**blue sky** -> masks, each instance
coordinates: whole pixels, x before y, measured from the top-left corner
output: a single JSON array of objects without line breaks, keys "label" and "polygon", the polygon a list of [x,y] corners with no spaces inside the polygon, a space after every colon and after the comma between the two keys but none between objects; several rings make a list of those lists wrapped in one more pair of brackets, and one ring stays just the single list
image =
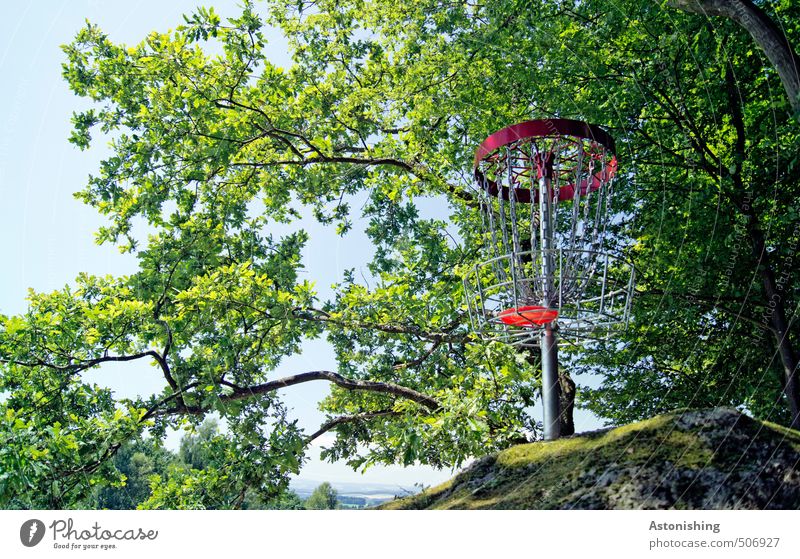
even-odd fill
[{"label": "blue sky", "polygon": [[[95,172],[108,150],[99,143],[85,153],[68,143],[71,113],[84,107],[86,102],[71,95],[61,76],[62,53],[59,46],[68,42],[87,19],[98,24],[116,42],[137,43],[151,30],[164,31],[183,22],[181,16],[197,5],[195,0],[86,1],[44,0],[6,4],[0,24],[0,64],[4,85],[0,90],[0,189],[0,256],[5,264],[0,278],[0,312],[7,315],[24,311],[27,290],[47,291],[61,288],[82,272],[119,275],[133,273],[137,267],[133,256],[120,254],[114,246],[97,246],[92,235],[103,222],[95,210],[74,199],[72,193],[82,188],[89,173]],[[356,231],[343,239],[310,219],[301,225],[310,233],[310,241],[303,255],[307,274],[324,295],[345,269],[363,267],[372,252],[366,237]],[[344,465],[319,462],[313,449],[312,459],[300,475],[305,479],[396,484],[407,487],[416,482],[434,484],[451,476],[451,472],[422,467],[374,467],[363,476]],[[136,363],[107,365],[91,374],[91,380],[113,388],[119,397],[129,397],[161,390],[163,380],[153,367]],[[326,383],[310,383],[284,391],[286,401],[293,407],[301,425],[312,432],[325,420],[315,406],[328,390]],[[286,360],[275,376],[312,370],[337,368],[332,351],[323,339],[306,343],[303,354]],[[276,34],[269,43],[273,62],[287,64],[285,41]],[[585,413],[575,415],[578,431],[598,427],[597,420]],[[235,3],[227,0],[212,3],[221,16],[237,14]],[[436,213],[443,205],[434,201],[426,205],[425,213]]]}]

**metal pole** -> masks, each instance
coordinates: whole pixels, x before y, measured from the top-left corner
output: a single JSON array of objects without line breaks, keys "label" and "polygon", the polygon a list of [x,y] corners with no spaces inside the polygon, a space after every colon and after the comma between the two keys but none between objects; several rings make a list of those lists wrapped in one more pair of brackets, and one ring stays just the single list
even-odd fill
[{"label": "metal pole", "polygon": [[[552,324],[548,322],[543,329],[540,342],[542,371],[542,396],[544,412],[544,440],[554,440],[560,438],[560,387],[558,377],[558,361],[556,336]],[[540,230],[542,253],[543,295],[542,306],[549,308],[553,302],[554,292],[554,240],[550,185],[552,173],[552,160],[548,159],[539,160],[541,171],[539,183],[539,199],[541,222]]]},{"label": "metal pole", "polygon": [[546,324],[541,335],[542,390],[542,394],[544,413],[544,440],[554,440],[560,438],[560,388],[558,376],[558,353],[556,336],[551,324]]}]

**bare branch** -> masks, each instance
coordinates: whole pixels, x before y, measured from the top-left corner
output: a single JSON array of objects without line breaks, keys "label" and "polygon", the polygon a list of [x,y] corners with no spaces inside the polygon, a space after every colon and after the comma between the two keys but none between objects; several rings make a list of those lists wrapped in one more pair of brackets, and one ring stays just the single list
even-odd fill
[{"label": "bare branch", "polygon": [[291,386],[307,382],[319,380],[329,381],[344,389],[356,391],[366,391],[396,395],[408,399],[424,406],[433,411],[439,410],[440,405],[437,401],[429,396],[412,389],[392,383],[349,379],[335,372],[324,371],[313,371],[290,376],[260,384],[247,387],[234,386],[233,393],[219,397],[223,402],[241,400],[254,396],[268,393]]}]

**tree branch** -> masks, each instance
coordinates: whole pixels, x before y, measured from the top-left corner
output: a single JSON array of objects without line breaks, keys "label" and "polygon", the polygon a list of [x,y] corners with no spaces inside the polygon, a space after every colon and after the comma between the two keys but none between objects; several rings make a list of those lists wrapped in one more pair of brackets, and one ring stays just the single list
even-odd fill
[{"label": "tree branch", "polygon": [[232,394],[220,396],[222,402],[242,400],[257,395],[273,392],[279,389],[311,381],[322,380],[328,381],[347,390],[358,391],[366,391],[396,395],[413,401],[426,407],[432,411],[438,410],[441,406],[436,400],[415,390],[392,383],[388,383],[373,381],[348,379],[337,373],[323,370],[324,371],[313,371],[290,376],[249,387],[240,387],[236,385]]},{"label": "tree branch", "polygon": [[182,397],[185,392],[200,385],[200,382],[194,382],[189,384],[183,389],[176,392],[164,398],[149,408],[139,421],[140,423],[158,415],[166,415],[159,412],[159,408],[173,400],[178,399],[180,407],[174,409],[175,414],[181,411],[188,411]]},{"label": "tree branch", "polygon": [[305,440],[305,444],[307,445],[328,431],[335,428],[341,424],[366,421],[380,417],[392,417],[402,415],[402,413],[392,410],[379,410],[381,411],[369,412],[358,414],[340,416],[332,419],[323,424],[320,428]]},{"label": "tree branch", "polygon": [[443,341],[444,340],[440,339],[433,342],[428,350],[426,350],[424,354],[417,358],[409,361],[395,363],[393,367],[394,370],[399,370],[411,367],[416,367],[422,364],[426,360],[442,345]]},{"label": "tree branch", "polygon": [[56,365],[39,358],[34,361],[23,361],[11,359],[0,358],[0,363],[5,364],[9,364],[26,367],[45,367],[74,374],[81,372],[94,366],[100,364],[107,362],[127,362],[147,357],[151,357],[160,364],[163,357],[159,353],[153,350],[152,350],[129,355],[113,356],[104,355],[104,356],[67,365]]},{"label": "tree branch", "polygon": [[[426,332],[416,325],[388,324],[361,322],[349,321],[333,318],[326,312],[320,309],[312,308],[298,308],[293,311],[293,315],[298,319],[325,322],[345,327],[361,329],[370,329],[392,334],[404,334],[411,335],[434,342],[466,343],[469,336],[465,334],[451,334],[452,330],[462,322],[460,317],[453,321],[440,332]],[[317,314],[313,317],[299,314],[304,312]]]}]

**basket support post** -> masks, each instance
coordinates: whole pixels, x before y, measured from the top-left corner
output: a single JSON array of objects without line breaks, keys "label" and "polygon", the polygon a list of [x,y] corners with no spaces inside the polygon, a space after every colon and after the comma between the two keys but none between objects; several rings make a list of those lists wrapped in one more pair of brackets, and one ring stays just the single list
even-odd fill
[{"label": "basket support post", "polygon": [[558,355],[557,338],[551,323],[547,323],[543,329],[541,335],[541,345],[542,388],[544,440],[557,440],[560,436],[560,387],[558,375]]},{"label": "basket support post", "polygon": [[[558,376],[558,351],[556,334],[551,323],[547,323],[542,331],[541,350],[543,418],[545,440],[557,440],[560,436],[560,388]],[[553,303],[554,296],[553,287],[554,279],[553,228],[551,200],[552,194],[550,187],[551,174],[550,161],[545,160],[541,162],[542,171],[539,180],[539,198],[541,222],[541,243],[543,250],[542,266],[543,280],[543,296],[542,306],[549,308]]]}]

